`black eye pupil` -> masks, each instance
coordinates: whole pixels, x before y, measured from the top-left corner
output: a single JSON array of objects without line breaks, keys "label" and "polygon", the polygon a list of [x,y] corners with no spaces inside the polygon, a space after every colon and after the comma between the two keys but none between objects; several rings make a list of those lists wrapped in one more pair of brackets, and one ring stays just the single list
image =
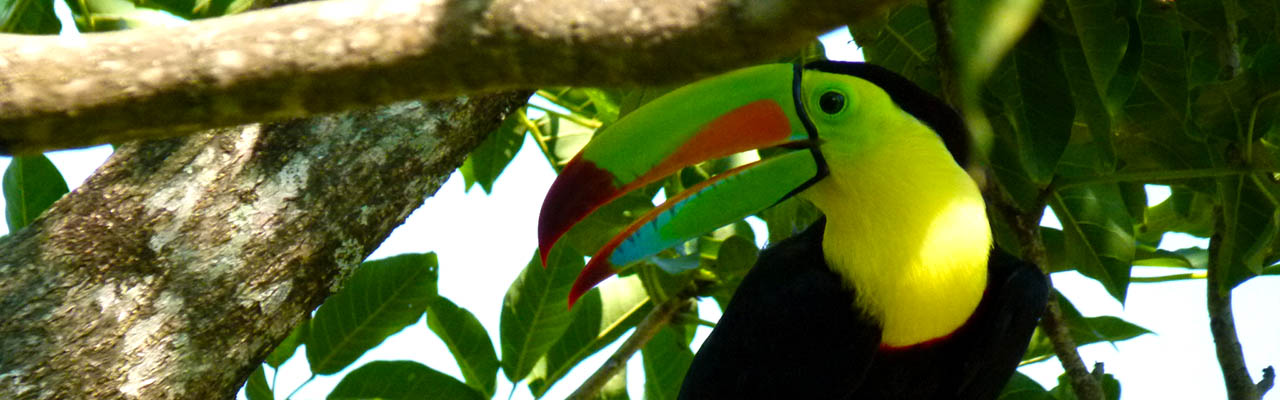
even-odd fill
[{"label": "black eye pupil", "polygon": [[843,110],[845,103],[845,96],[841,93],[833,91],[824,93],[820,98],[818,105],[822,111],[828,114],[835,114]]}]

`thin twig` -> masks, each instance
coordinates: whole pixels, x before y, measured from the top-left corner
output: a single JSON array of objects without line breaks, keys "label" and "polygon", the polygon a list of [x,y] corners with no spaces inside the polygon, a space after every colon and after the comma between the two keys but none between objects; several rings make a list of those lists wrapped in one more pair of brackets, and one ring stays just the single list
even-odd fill
[{"label": "thin twig", "polygon": [[636,326],[635,331],[619,348],[613,355],[574,392],[565,399],[569,400],[587,400],[597,398],[602,388],[618,373],[624,368],[628,360],[647,343],[680,311],[689,307],[692,292],[688,294],[681,294],[657,307],[642,321]]}]

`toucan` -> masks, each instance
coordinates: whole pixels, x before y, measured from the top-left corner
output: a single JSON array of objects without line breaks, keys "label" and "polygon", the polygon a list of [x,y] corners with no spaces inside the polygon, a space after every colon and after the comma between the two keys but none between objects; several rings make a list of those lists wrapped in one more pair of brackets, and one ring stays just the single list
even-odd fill
[{"label": "toucan", "polygon": [[[796,196],[811,202],[824,216],[800,233],[767,247],[742,281],[689,368],[680,391],[680,399],[995,399],[1016,368],[1047,300],[1047,279],[1037,267],[995,247],[982,193],[964,168],[969,158],[969,136],[961,117],[947,104],[896,73],[868,63],[818,61],[803,65],[775,64],[751,67],[704,79],[671,92],[633,111],[602,131],[569,162],[549,190],[541,210],[538,232],[543,262],[552,245],[576,223],[615,198],[698,163],[754,150],[767,156],[720,173],[672,197],[630,225],[593,255],[570,291],[571,302],[620,268]],[[681,273],[681,263],[658,263],[670,272]]]}]

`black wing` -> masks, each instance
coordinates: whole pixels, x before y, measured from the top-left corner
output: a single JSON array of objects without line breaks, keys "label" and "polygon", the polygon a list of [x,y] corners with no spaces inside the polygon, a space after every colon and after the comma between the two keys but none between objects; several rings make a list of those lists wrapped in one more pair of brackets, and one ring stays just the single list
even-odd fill
[{"label": "black wing", "polygon": [[842,279],[828,268],[822,253],[822,237],[825,220],[820,220],[804,232],[767,249],[744,279],[711,335],[702,345],[686,375],[679,398],[690,400],[770,398],[775,399],[843,399],[860,383],[880,340],[880,328],[854,308],[854,293],[842,285]]}]

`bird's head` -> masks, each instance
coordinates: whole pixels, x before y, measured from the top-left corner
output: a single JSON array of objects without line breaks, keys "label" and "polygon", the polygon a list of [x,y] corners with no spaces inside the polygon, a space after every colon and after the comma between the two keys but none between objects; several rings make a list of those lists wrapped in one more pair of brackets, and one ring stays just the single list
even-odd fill
[{"label": "bird's head", "polygon": [[[800,67],[782,63],[742,69],[690,84],[652,101],[606,128],[565,167],[544,200],[539,222],[539,247],[544,261],[554,243],[575,224],[600,207],[630,191],[669,176],[684,167],[746,151],[768,149],[766,157],[715,176],[676,195],[630,225],[595,254],[571,289],[570,303],[622,267],[724,225],[740,220],[801,192],[855,164],[884,143],[925,131],[935,145],[939,141],[932,131],[963,132],[963,123],[950,108],[902,77],[871,64],[822,61]],[[967,137],[943,137],[946,148],[962,165]],[[903,133],[892,124],[905,118],[934,128]]]}]

